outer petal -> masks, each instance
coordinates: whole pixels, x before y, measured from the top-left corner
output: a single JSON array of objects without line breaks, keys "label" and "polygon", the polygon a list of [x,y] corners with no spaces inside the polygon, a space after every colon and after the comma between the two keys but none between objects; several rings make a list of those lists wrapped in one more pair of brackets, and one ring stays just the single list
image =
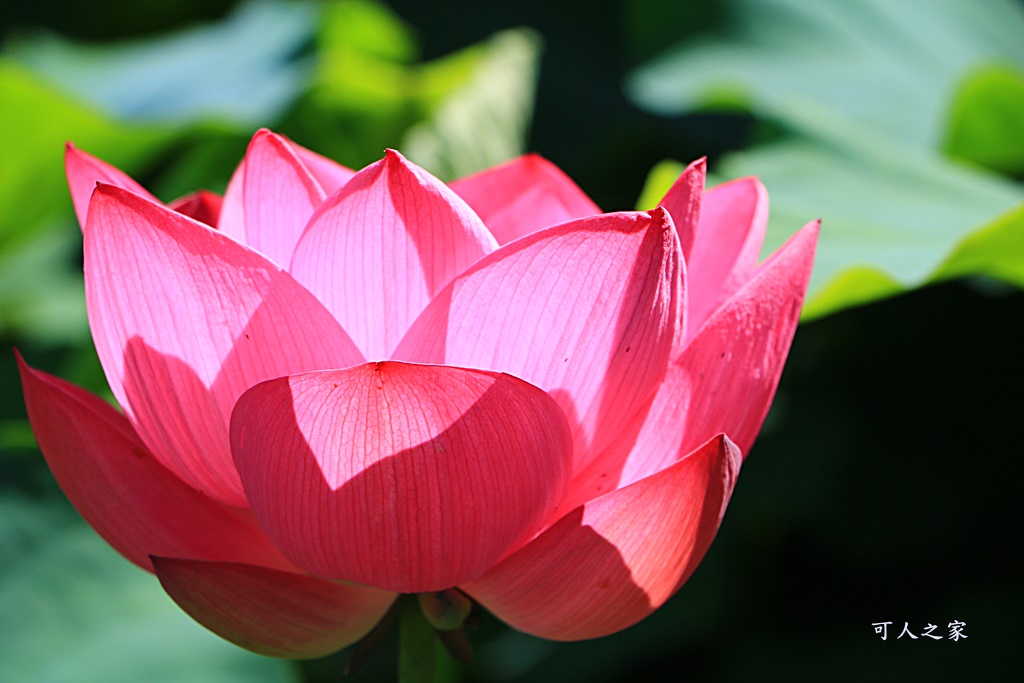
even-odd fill
[{"label": "outer petal", "polygon": [[473,211],[442,183],[390,150],[383,160],[364,169],[317,211],[294,253],[290,271],[332,311],[368,359],[387,359],[410,325],[434,295],[452,279],[497,246],[493,238]]},{"label": "outer petal", "polygon": [[288,143],[282,138],[264,129],[255,134],[246,153],[243,197],[246,243],[263,253],[276,263],[287,269],[296,245],[314,211],[323,201],[326,196],[323,189]]},{"label": "outer petal", "polygon": [[17,355],[29,418],[42,451],[53,474],[70,501],[91,526],[121,554],[144,569],[152,571],[149,555],[160,553],[207,560],[231,560],[280,567],[290,566],[273,546],[249,512],[222,505],[187,486],[153,458],[124,417],[105,402],[82,389],[30,367]]},{"label": "outer petal", "polygon": [[453,182],[450,187],[469,204],[483,220],[497,240],[502,245],[543,228],[571,220],[601,213],[600,209],[574,182],[552,163],[536,154],[527,154],[506,163]]},{"label": "outer petal", "polygon": [[673,595],[699,564],[717,531],[735,482],[742,458],[737,448],[724,437],[718,437],[662,472],[594,500],[574,510],[478,580],[460,587],[505,622],[532,635],[557,640],[575,640],[599,637],[619,631],[643,619]]},{"label": "outer petal", "polygon": [[537,532],[564,495],[572,455],[567,423],[556,404],[542,390],[507,375],[449,367],[380,362],[343,370],[312,373],[269,381],[252,388],[240,398],[232,419],[232,441],[237,466],[256,517],[287,558],[318,576],[348,580],[402,592],[438,591],[479,576],[518,544]]},{"label": "outer petal", "polygon": [[705,193],[700,213],[700,221],[693,240],[692,251],[686,254],[688,281],[688,324],[687,337],[692,337],[711,313],[747,281],[755,271],[766,228],[768,216],[768,195],[762,184],[756,178],[743,178],[719,185]]},{"label": "outer petal", "polygon": [[505,246],[456,279],[421,315],[397,350],[394,357],[415,362],[438,363],[508,372],[544,389],[556,399],[571,421],[577,471],[619,434],[633,413],[648,402],[663,378],[681,318],[682,267],[672,225],[664,209],[648,213],[607,214],[568,223],[535,234]]},{"label": "outer petal", "polygon": [[706,324],[672,364],[648,411],[636,415],[636,425],[626,433],[636,435],[635,441],[623,440],[614,444],[574,481],[565,505],[571,507],[606,492],[609,488],[626,485],[659,471],[716,434],[728,433],[746,457],[768,413],[796,327],[812,267],[819,224],[813,223],[799,231],[762,266],[754,277],[709,319]]},{"label": "outer petal", "polygon": [[85,239],[85,287],[90,323],[97,350],[113,392],[149,448],[161,462],[195,488],[234,506],[246,504],[231,458],[226,428],[235,399],[249,387],[265,379],[319,368],[351,366],[364,360],[340,327],[316,299],[266,259],[205,226],[118,188],[100,185],[93,196]]},{"label": "outer petal", "polygon": [[80,227],[84,230],[87,223],[87,217],[90,200],[98,182],[113,185],[128,190],[153,202],[160,203],[157,199],[134,180],[118,169],[76,148],[69,141],[65,148],[65,168],[70,192]]},{"label": "outer petal", "polygon": [[700,218],[700,212],[706,177],[706,159],[702,158],[688,165],[661,201],[660,205],[670,212],[679,235],[680,245],[685,259],[689,265]]},{"label": "outer petal", "polygon": [[327,655],[357,641],[367,634],[385,614],[396,597],[393,593],[366,587],[331,582],[305,576],[239,563],[211,562],[155,557],[153,563],[162,586],[178,605],[203,626],[237,645],[264,655],[293,658],[309,658]]},{"label": "outer petal", "polygon": [[217,229],[238,242],[246,244],[246,237],[244,207],[245,162],[244,158],[234,170],[224,193],[222,205],[218,220]]}]

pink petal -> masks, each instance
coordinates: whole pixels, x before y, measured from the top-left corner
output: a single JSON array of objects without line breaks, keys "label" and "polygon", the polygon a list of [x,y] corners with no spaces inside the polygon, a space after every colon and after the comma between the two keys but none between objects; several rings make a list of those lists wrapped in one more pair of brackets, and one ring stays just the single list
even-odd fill
[{"label": "pink petal", "polygon": [[277,567],[291,567],[270,542],[250,512],[223,505],[191,489],[153,458],[125,417],[94,395],[60,379],[29,367],[16,351],[29,418],[40,447],[57,482],[83,518],[121,554],[144,569],[152,571],[150,554],[167,554],[207,560],[232,560]]},{"label": "pink petal", "polygon": [[153,563],[162,586],[180,607],[202,625],[236,645],[264,655],[293,658],[312,658],[327,655],[360,640],[379,622],[394,601],[396,594],[365,587],[331,582],[305,576],[239,563],[200,561],[154,556]]},{"label": "pink petal", "polygon": [[799,318],[812,268],[820,225],[816,220],[796,233],[758,269],[752,278],[714,313],[673,364],[686,375],[685,423],[681,431],[683,439],[678,451],[686,452],[718,433],[727,433],[744,454],[748,454],[764,421],[775,393]]},{"label": "pink petal", "polygon": [[686,262],[690,263],[695,238],[699,224],[701,204],[704,193],[706,174],[706,159],[702,158],[688,165],[669,190],[659,204],[669,211],[678,232],[682,251]]},{"label": "pink petal", "polygon": [[675,593],[699,564],[717,531],[732,491],[742,461],[739,451],[727,438],[718,437],[663,471],[591,501],[566,515],[536,538],[478,580],[460,587],[509,625],[536,636],[557,640],[577,640],[604,636],[623,629],[645,618]]},{"label": "pink petal", "polygon": [[687,255],[688,295],[688,323],[687,338],[692,337],[711,313],[724,302],[752,276],[756,267],[766,228],[768,216],[768,195],[762,184],[756,178],[744,178],[722,184],[705,193],[700,211],[700,220],[693,242],[692,251]]},{"label": "pink petal", "polygon": [[648,412],[636,416],[636,426],[625,431],[636,439],[618,441],[576,478],[565,503],[566,507],[580,504],[615,487],[627,485],[659,471],[719,433],[729,434],[744,455],[748,454],[769,410],[795,330],[813,262],[818,226],[816,222],[800,230],[761,267],[753,278],[715,313],[672,364]]},{"label": "pink petal", "polygon": [[212,227],[217,227],[223,201],[221,196],[205,190],[200,190],[184,196],[172,202],[168,205],[170,209]]},{"label": "pink petal", "polygon": [[239,399],[231,422],[236,465],[257,518],[286,557],[313,574],[404,592],[440,591],[481,575],[505,554],[537,532],[555,510],[567,484],[572,452],[565,418],[550,397],[535,387],[507,375],[449,367],[380,362],[343,370],[318,372],[272,380],[254,387]]},{"label": "pink petal", "polygon": [[450,187],[468,203],[484,222],[501,245],[541,229],[575,219],[598,214],[602,212],[578,186],[555,165],[536,154],[527,154],[506,163],[453,182]]},{"label": "pink petal", "polygon": [[[272,204],[275,199],[274,174],[278,172],[291,179],[292,194],[302,200],[301,190],[309,186],[309,178],[312,177],[325,195],[332,194],[354,176],[355,172],[305,148],[283,137],[264,129],[257,132],[251,141],[248,154],[252,153],[255,142],[257,154],[267,155],[267,145],[271,145],[269,160],[265,155],[262,161],[271,163],[261,165],[256,183],[263,186],[257,193]],[[235,168],[224,196],[224,205],[217,228],[237,241],[248,244],[245,214],[246,159]],[[293,240],[289,237],[288,258],[278,262],[285,266],[289,265],[291,251],[305,226],[304,221]],[[311,216],[312,211],[305,213],[305,221]],[[263,195],[269,185],[270,189],[269,195]],[[274,233],[271,225],[269,235]]]},{"label": "pink petal", "polygon": [[230,237],[239,243],[246,244],[246,235],[244,211],[244,187],[246,174],[245,169],[246,165],[244,158],[234,170],[225,191],[216,228],[222,233]]},{"label": "pink petal", "polygon": [[245,157],[244,202],[246,243],[286,269],[296,245],[314,211],[322,202],[326,196],[320,185],[284,139],[264,129],[254,135]]},{"label": "pink petal", "polygon": [[442,183],[391,150],[383,160],[360,171],[343,189],[318,208],[296,250],[289,270],[330,309],[368,359],[387,359],[410,325],[434,295],[453,278],[496,247],[493,238],[472,210]]},{"label": "pink petal", "polygon": [[80,227],[84,230],[87,222],[87,217],[90,200],[98,182],[113,185],[128,190],[153,202],[160,203],[157,199],[134,180],[118,169],[76,148],[69,141],[65,150],[65,169],[71,195]]},{"label": "pink petal", "polygon": [[683,271],[672,223],[663,208],[647,213],[606,214],[582,219],[534,234],[499,249],[459,277],[428,306],[394,354],[398,359],[480,368],[513,374],[550,393],[569,417],[575,448],[575,472],[619,434],[634,412],[646,405],[662,380],[681,321]]},{"label": "pink petal", "polygon": [[187,483],[222,502],[242,506],[246,503],[230,453],[227,427],[233,403],[247,388],[266,379],[314,369],[355,365],[364,359],[327,311],[293,279],[257,253],[188,218],[112,186],[100,185],[93,196],[85,239],[85,285],[90,324],[97,351],[115,396],[153,454]]}]

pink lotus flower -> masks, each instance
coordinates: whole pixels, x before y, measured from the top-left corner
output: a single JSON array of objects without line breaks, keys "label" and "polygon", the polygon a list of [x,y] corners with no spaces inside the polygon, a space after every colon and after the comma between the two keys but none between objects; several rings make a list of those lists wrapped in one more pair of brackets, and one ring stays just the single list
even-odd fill
[{"label": "pink lotus flower", "polygon": [[571,640],[607,635],[642,620],[675,593],[699,563],[719,526],[741,464],[767,413],[797,321],[818,235],[816,223],[803,228],[764,263],[756,263],[767,217],[767,194],[755,178],[735,181],[704,192],[704,162],[691,164],[654,211],[604,214],[555,166],[532,154],[446,186],[395,152],[355,174],[266,130],[257,132],[222,201],[207,192],[166,207],[121,172],[69,146],[66,159],[71,192],[84,235],[86,300],[95,345],[122,414],[94,395],[20,363],[28,410],[39,444],[58,482],[85,519],[123,556],[155,574],[172,598],[198,621],[225,638],[257,652],[288,657],[321,656],[354,642],[375,626],[399,594],[459,588],[513,627],[544,638]]}]

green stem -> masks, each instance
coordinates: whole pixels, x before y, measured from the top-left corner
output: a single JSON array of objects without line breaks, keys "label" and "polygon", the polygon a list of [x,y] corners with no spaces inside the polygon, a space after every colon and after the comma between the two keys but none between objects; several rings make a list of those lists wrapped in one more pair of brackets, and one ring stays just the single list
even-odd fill
[{"label": "green stem", "polygon": [[436,649],[436,635],[432,626],[427,622],[415,595],[403,595],[399,598],[402,602],[399,607],[399,642],[398,679],[400,683],[435,683],[436,679],[435,653]]}]

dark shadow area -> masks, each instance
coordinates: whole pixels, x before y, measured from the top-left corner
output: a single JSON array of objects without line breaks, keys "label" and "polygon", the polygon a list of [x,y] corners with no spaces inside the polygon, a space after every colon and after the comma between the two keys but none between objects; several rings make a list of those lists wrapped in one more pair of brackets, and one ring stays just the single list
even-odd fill
[{"label": "dark shadow area", "polygon": [[213,394],[191,367],[184,361],[154,349],[139,336],[130,338],[125,348],[123,361],[124,375],[123,386],[129,410],[139,435],[161,463],[199,491],[220,499],[221,485],[212,484],[223,480],[216,472],[216,467],[209,464],[231,459],[226,420]]}]

